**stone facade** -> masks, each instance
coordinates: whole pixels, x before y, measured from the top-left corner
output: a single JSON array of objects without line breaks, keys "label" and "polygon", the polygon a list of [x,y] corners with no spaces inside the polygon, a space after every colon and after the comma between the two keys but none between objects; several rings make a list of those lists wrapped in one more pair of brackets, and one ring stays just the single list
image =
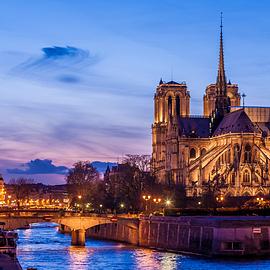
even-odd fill
[{"label": "stone facade", "polygon": [[240,101],[241,97],[238,91],[238,85],[227,81],[225,74],[223,50],[223,35],[221,26],[220,41],[220,49],[217,82],[206,87],[204,98],[204,111],[203,116],[190,116],[190,93],[185,82],[179,83],[172,81],[166,83],[161,80],[156,89],[154,100],[154,122],[152,126],[152,169],[159,182],[171,184],[182,184],[185,188],[188,196],[201,196],[205,187],[211,183],[219,186],[220,195],[229,196],[248,196],[269,195],[270,179],[269,165],[270,151],[270,108],[250,107],[240,107]]}]

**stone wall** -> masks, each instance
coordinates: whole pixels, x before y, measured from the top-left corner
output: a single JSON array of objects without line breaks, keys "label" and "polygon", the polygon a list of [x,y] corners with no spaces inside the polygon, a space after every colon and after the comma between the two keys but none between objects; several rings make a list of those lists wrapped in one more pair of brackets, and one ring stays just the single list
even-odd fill
[{"label": "stone wall", "polygon": [[138,245],[139,241],[138,236],[138,232],[139,231],[134,228],[129,227],[129,226],[118,223],[113,223],[109,224],[105,224],[96,226],[87,230],[86,233],[86,237],[92,237],[100,239],[104,239],[123,242],[129,243],[134,245]]},{"label": "stone wall", "polygon": [[87,231],[87,236],[97,238],[124,242],[144,247],[177,252],[207,255],[228,255],[232,256],[255,255],[270,255],[270,217],[211,217],[205,216],[203,217],[161,217],[141,218],[139,224],[139,229],[131,228],[122,224],[113,224],[99,225]]}]

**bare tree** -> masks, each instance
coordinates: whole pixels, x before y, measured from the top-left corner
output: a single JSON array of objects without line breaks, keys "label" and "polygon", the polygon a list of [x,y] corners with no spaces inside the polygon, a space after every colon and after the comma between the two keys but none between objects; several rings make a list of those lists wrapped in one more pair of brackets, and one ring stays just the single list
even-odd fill
[{"label": "bare tree", "polygon": [[139,168],[138,169],[142,172],[149,172],[150,170],[151,160],[151,156],[149,155],[135,155],[127,154],[124,158],[122,163],[126,163],[133,167]]}]

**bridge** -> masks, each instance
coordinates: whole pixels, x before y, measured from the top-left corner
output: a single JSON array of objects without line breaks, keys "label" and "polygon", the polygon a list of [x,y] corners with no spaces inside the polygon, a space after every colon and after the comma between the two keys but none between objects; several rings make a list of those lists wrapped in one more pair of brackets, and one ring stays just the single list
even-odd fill
[{"label": "bridge", "polygon": [[84,214],[69,212],[70,211],[65,212],[57,210],[0,210],[0,222],[5,222],[5,229],[11,230],[15,229],[24,228],[28,228],[31,224],[35,223],[52,222],[59,224],[60,229],[68,228],[71,233],[72,238],[71,243],[72,245],[83,246],[85,245],[85,238],[86,230],[99,225],[106,224],[114,223],[123,225],[131,228],[138,231],[139,229],[139,219],[130,217],[121,215],[121,216],[106,215],[94,214]]}]

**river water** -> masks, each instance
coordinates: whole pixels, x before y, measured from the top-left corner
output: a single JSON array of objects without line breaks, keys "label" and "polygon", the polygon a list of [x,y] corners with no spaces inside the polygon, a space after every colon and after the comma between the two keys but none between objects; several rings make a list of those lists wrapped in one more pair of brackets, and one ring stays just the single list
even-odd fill
[{"label": "river water", "polygon": [[270,259],[242,260],[231,260],[209,259],[164,252],[160,252],[131,246],[120,243],[88,239],[86,243],[86,247],[70,247],[71,238],[70,235],[59,233],[55,224],[34,224],[30,229],[22,230],[18,230],[19,237],[18,246],[18,258],[22,266],[25,270],[29,267],[34,267],[40,270],[61,270],[65,269],[72,270],[99,270],[104,269],[113,270],[117,269],[122,270],[136,269],[157,270],[161,269],[171,270],[175,269],[188,270],[207,270],[248,269],[270,269]]}]

